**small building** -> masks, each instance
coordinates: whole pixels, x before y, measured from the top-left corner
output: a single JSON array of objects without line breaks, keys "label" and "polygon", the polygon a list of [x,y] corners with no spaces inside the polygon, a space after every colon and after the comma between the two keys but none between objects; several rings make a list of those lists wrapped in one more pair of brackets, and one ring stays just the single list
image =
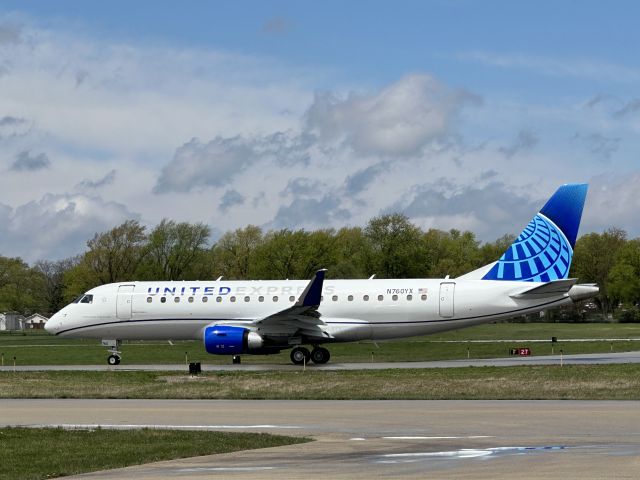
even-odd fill
[{"label": "small building", "polygon": [[0,312],[0,331],[11,330],[24,330],[24,316],[16,312]]},{"label": "small building", "polygon": [[36,313],[24,319],[24,329],[43,329],[45,325],[48,320],[48,318],[40,314]]}]

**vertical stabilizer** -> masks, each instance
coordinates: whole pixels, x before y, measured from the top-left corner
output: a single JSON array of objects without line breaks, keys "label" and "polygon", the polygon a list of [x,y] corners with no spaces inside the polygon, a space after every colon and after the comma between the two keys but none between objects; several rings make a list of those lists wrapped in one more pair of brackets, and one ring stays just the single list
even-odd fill
[{"label": "vertical stabilizer", "polygon": [[544,282],[560,279],[567,279],[588,186],[587,184],[567,184],[560,187],[502,256],[481,279],[498,280]]}]

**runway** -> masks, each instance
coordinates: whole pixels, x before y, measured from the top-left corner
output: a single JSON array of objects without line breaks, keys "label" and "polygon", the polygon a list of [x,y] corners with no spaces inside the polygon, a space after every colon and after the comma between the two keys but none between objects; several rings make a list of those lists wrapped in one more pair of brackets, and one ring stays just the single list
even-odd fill
[{"label": "runway", "polygon": [[[437,361],[415,362],[330,363],[323,365],[308,364],[305,368],[333,371],[340,370],[370,370],[391,369],[438,368],[481,367],[488,366],[494,367],[507,366],[538,365],[567,365],[596,364],[615,364],[640,363],[640,352],[589,354],[537,356],[482,359],[449,360]],[[99,365],[32,365],[16,366],[14,371],[186,371],[187,365],[181,364],[129,365],[125,363],[117,366]],[[236,365],[230,364],[224,365],[202,364],[202,370],[206,372],[225,371],[297,371],[304,367],[291,364],[242,364]],[[14,367],[6,364],[0,371],[13,371]]]},{"label": "runway", "polygon": [[249,401],[129,400],[30,400],[0,400],[0,425],[63,425],[70,427],[97,425],[125,428],[155,426],[265,432],[313,437],[316,441],[306,444],[169,461],[72,477],[79,479],[112,479],[139,478],[149,480],[231,478],[256,479],[330,478],[351,479],[389,478],[505,479],[519,478],[536,479],[561,478],[566,479],[637,478],[640,467],[640,402],[587,401]]}]

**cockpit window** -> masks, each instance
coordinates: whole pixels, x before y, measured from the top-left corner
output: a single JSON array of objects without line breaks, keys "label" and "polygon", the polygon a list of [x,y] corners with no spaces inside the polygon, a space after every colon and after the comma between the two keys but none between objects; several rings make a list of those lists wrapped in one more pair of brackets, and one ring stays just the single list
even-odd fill
[{"label": "cockpit window", "polygon": [[93,295],[89,294],[85,294],[81,299],[79,303],[83,303],[90,304],[93,302]]}]

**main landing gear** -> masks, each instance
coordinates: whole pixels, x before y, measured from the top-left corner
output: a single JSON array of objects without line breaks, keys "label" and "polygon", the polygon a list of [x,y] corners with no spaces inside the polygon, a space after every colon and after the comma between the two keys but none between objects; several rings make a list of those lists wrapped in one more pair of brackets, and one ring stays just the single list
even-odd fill
[{"label": "main landing gear", "polygon": [[306,348],[300,346],[292,349],[290,356],[292,363],[299,365],[305,364],[311,361],[317,364],[326,364],[330,358],[330,352],[325,348],[315,346],[311,352]]},{"label": "main landing gear", "polygon": [[120,351],[117,350],[121,344],[121,340],[106,340],[102,339],[102,345],[108,348],[110,354],[107,359],[107,363],[111,366],[119,365],[121,361]]}]

